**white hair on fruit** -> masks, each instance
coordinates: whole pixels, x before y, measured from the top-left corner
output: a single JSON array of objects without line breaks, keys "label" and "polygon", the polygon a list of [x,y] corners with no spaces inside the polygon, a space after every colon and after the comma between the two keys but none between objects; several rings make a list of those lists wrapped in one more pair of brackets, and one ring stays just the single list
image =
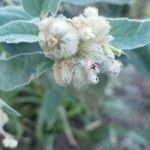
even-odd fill
[{"label": "white hair on fruit", "polygon": [[39,37],[39,41],[40,45],[44,52],[46,56],[52,59],[58,59],[70,57],[76,54],[78,50],[79,39],[77,31],[73,28],[73,26],[66,21],[61,18],[55,18],[49,17],[51,18],[46,18],[46,22],[45,20],[41,21],[40,28]]},{"label": "white hair on fruit", "polygon": [[85,7],[84,14],[86,17],[93,16],[98,16],[98,9],[97,9],[94,7],[87,7],[86,9]]},{"label": "white hair on fruit", "polygon": [[122,51],[110,45],[110,42],[115,38],[110,35],[109,34],[111,26],[108,20],[104,17],[99,15],[98,9],[94,7],[87,7],[81,15],[68,19],[64,16],[53,18],[55,17],[50,17],[43,20],[40,25],[39,29],[40,31],[39,36],[41,48],[42,48],[46,57],[56,60],[53,67],[54,76],[56,83],[62,86],[68,86],[72,85],[75,87],[80,88],[80,87],[92,84],[96,84],[99,82],[98,73],[105,73],[110,76],[118,75],[120,71],[122,66],[121,62],[117,61],[115,57],[121,55]]},{"label": "white hair on fruit", "polygon": [[87,79],[90,84],[97,84],[99,81],[99,79],[97,75],[99,72],[98,66],[93,62],[91,61],[93,60],[81,60],[81,64],[84,68],[87,74]]},{"label": "white hair on fruit", "polygon": [[18,141],[13,138],[15,137],[13,137],[10,135],[6,137],[2,140],[2,144],[3,144],[5,148],[9,148],[13,149],[13,148],[17,147],[18,143]]}]

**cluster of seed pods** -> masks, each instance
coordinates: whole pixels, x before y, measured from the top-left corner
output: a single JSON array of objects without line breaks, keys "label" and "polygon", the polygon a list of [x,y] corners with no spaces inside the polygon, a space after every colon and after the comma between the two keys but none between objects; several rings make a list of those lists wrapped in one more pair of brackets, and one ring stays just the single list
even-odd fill
[{"label": "cluster of seed pods", "polygon": [[104,17],[100,16],[97,9],[93,7],[89,7],[84,10],[83,14],[72,18],[67,18],[63,16],[53,17],[48,17],[44,19],[40,22],[39,29],[39,41],[40,45],[44,52],[45,56],[51,59],[54,59],[55,61],[53,68],[54,76],[56,83],[62,86],[68,86],[72,85],[79,88],[88,85],[93,84],[97,84],[99,81],[98,73],[104,73],[110,76],[116,75],[120,72],[122,64],[115,59],[115,55],[120,56],[122,51],[113,47],[109,43],[114,39],[109,33],[111,27],[109,21]]}]

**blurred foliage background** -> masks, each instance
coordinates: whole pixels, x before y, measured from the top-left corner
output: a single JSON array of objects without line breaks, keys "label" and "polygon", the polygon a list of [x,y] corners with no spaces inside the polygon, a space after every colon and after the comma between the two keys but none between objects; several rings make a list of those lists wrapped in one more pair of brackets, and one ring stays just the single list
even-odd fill
[{"label": "blurred foliage background", "polygon": [[[62,88],[57,87],[53,79],[51,72],[46,73],[27,86],[18,89],[11,92],[4,92],[0,91],[0,97],[17,110],[22,115],[20,118],[16,118],[10,114],[10,123],[5,128],[16,136],[20,143],[16,150],[98,150],[150,150],[150,69],[150,44],[148,46],[133,50],[125,53],[120,60],[124,62],[124,67],[118,78],[111,78],[111,79],[104,75],[101,75],[99,84],[84,91],[78,91],[74,89]],[[130,3],[122,3],[123,0],[119,0],[117,4],[114,0],[110,0],[107,2],[94,3],[91,5],[97,7],[103,16],[116,18],[117,17],[125,17],[138,19],[149,18],[150,16],[150,0],[134,0]],[[87,5],[75,5],[67,3],[62,3],[60,8],[58,14],[63,14],[68,17],[72,17],[81,13],[86,6]],[[0,0],[0,7],[8,5],[20,5],[19,0]],[[0,146],[0,150],[4,150],[4,148]],[[6,54],[1,53],[1,57]],[[1,46],[0,51],[3,49]]]}]

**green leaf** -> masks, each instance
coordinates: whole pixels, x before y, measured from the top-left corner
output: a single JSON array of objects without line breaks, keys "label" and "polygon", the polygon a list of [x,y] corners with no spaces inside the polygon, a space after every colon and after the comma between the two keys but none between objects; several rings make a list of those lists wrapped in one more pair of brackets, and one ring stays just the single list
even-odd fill
[{"label": "green leaf", "polygon": [[131,51],[127,51],[126,53],[128,57],[127,56],[126,62],[128,63],[132,63],[130,64],[134,65],[135,68],[142,73],[142,76],[143,74],[145,78],[149,78],[150,74],[150,51],[149,52],[150,45],[148,45],[148,46],[136,49]]},{"label": "green leaf", "polygon": [[142,21],[137,20],[125,19],[127,18],[123,19],[110,19],[112,28],[110,34],[116,38],[112,41],[112,45],[118,48],[126,50],[134,49],[140,47],[142,47],[150,43],[150,33],[149,35],[150,27],[150,20],[140,20]]},{"label": "green leaf", "polygon": [[77,5],[87,5],[97,3],[102,3],[100,2],[113,4],[119,5],[130,4],[134,3],[133,2],[133,0],[62,0],[65,2]]},{"label": "green leaf", "polygon": [[54,136],[52,135],[50,135],[47,137],[46,150],[53,150],[54,140]]},{"label": "green leaf", "polygon": [[0,98],[0,106],[1,108],[1,105],[5,112],[7,112],[9,114],[16,116],[21,116],[20,113],[19,113],[14,109],[11,107]]},{"label": "green leaf", "polygon": [[4,25],[0,27],[0,42],[13,43],[27,42],[30,43],[37,42],[38,40],[38,27],[32,23],[25,21],[15,21]]},{"label": "green leaf", "polygon": [[20,5],[21,4],[21,0],[13,0],[13,1],[16,5]]},{"label": "green leaf", "polygon": [[17,20],[28,20],[32,18],[27,14],[25,12],[21,7],[17,6],[6,6],[8,7],[0,8],[0,26],[1,26],[7,23]]},{"label": "green leaf", "polygon": [[22,0],[22,4],[26,12],[32,16],[37,17],[46,15],[49,11],[50,12],[54,15],[55,15],[58,9],[59,5],[61,1],[62,0]]},{"label": "green leaf", "polygon": [[140,60],[143,65],[143,66],[148,72],[150,76],[150,64],[149,66],[150,62],[150,44],[145,47],[140,48],[133,51],[135,53],[136,53],[137,56]]},{"label": "green leaf", "polygon": [[46,57],[42,54],[38,53],[35,53],[31,54],[24,54],[9,58],[4,60],[0,59],[0,89],[4,90],[5,91],[9,91],[19,87],[25,85],[29,84],[32,80],[38,77],[50,68],[52,64],[52,62],[50,59],[44,58]]},{"label": "green leaf", "polygon": [[128,139],[130,139],[132,141],[136,142],[137,144],[141,144],[145,145],[147,142],[147,141],[143,135],[141,135],[143,134],[138,131],[136,131],[132,130],[134,131],[130,131],[127,133]]},{"label": "green leaf", "polygon": [[57,121],[59,113],[59,108],[62,97],[62,90],[58,89],[60,88],[55,87],[51,89],[44,95],[44,96],[41,107],[39,111],[39,116],[38,120],[37,131],[38,137],[41,137],[41,133],[45,124],[46,124],[49,129],[53,126],[56,121]]},{"label": "green leaf", "polygon": [[103,112],[107,113],[108,114],[113,115],[115,112],[115,114],[120,113],[122,113],[123,116],[125,112],[126,114],[130,113],[130,107],[128,107],[128,105],[124,102],[119,100],[109,99],[107,101],[103,101],[102,105],[101,103]]},{"label": "green leaf", "polygon": [[36,52],[41,52],[42,50],[40,47],[39,43],[38,42],[32,43],[23,43],[25,42],[16,44],[8,43],[10,44],[6,43],[1,43],[1,44],[5,51],[6,51],[10,54],[12,55],[23,54],[31,53]]}]

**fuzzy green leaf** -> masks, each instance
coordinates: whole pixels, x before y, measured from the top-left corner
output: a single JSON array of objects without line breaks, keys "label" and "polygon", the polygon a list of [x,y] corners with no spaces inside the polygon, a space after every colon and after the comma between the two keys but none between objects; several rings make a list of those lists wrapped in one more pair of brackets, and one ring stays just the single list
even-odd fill
[{"label": "fuzzy green leaf", "polygon": [[109,19],[111,20],[111,24],[112,28],[110,34],[116,38],[112,41],[112,45],[118,48],[126,50],[134,49],[140,47],[142,47],[150,43],[150,33],[149,35],[150,27],[150,20],[136,20],[128,19],[124,18],[126,19]]},{"label": "fuzzy green leaf", "polygon": [[2,46],[1,47],[10,54],[12,55],[23,54],[31,53],[36,52],[41,52],[42,50],[40,47],[39,43],[38,42],[30,43],[26,43],[25,42],[16,44],[10,43],[1,43]]},{"label": "fuzzy green leaf", "polygon": [[25,85],[29,84],[32,80],[38,77],[50,68],[52,64],[52,62],[50,59],[44,58],[46,57],[42,54],[38,53],[35,53],[31,54],[24,54],[15,56],[8,59],[0,59],[0,89],[4,90],[5,91],[9,91],[19,87]]},{"label": "fuzzy green leaf", "polygon": [[38,40],[38,27],[32,23],[25,21],[15,21],[4,25],[0,27],[0,42],[13,43],[27,42],[30,43],[37,42]]},{"label": "fuzzy green leaf", "polygon": [[126,60],[125,58],[125,62],[128,63],[132,63],[130,64],[134,65],[135,68],[142,73],[142,76],[143,74],[145,78],[149,78],[150,76],[150,58],[149,60],[150,56],[150,45],[136,49],[132,50],[133,51],[128,51],[126,52],[127,58]]},{"label": "fuzzy green leaf", "polygon": [[43,129],[45,124],[46,124],[49,129],[52,127],[57,120],[59,115],[59,107],[61,103],[61,99],[63,99],[62,89],[60,90],[59,88],[55,87],[51,88],[53,89],[49,89],[49,91],[44,95],[42,103],[41,108],[39,111],[39,116],[37,126],[37,133],[39,138],[41,138],[42,134],[41,133]]},{"label": "fuzzy green leaf", "polygon": [[3,110],[10,114],[16,116],[21,116],[20,113],[19,113],[14,109],[11,107],[0,98],[0,107],[2,107],[2,109],[5,109]]},{"label": "fuzzy green leaf", "polygon": [[0,8],[0,26],[1,26],[7,23],[17,20],[28,20],[32,18],[27,14],[25,12],[21,7],[17,6],[6,6],[8,7]]},{"label": "fuzzy green leaf", "polygon": [[49,12],[53,14],[54,15],[55,15],[57,11],[61,0],[22,0],[22,4],[26,12],[32,16],[36,17],[43,16]]},{"label": "fuzzy green leaf", "polygon": [[62,0],[65,2],[77,5],[87,5],[91,4],[104,2],[105,3],[116,4],[117,5],[132,4],[133,2],[133,0]]}]

